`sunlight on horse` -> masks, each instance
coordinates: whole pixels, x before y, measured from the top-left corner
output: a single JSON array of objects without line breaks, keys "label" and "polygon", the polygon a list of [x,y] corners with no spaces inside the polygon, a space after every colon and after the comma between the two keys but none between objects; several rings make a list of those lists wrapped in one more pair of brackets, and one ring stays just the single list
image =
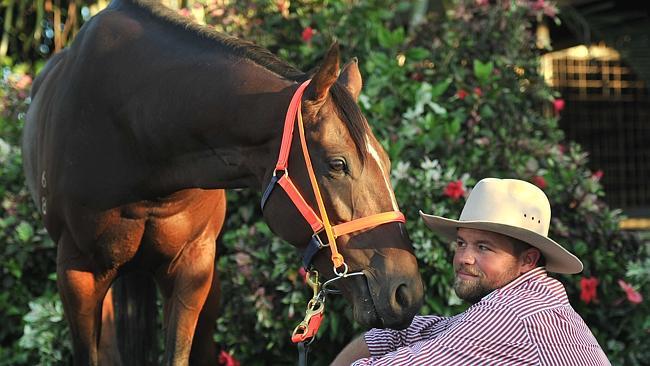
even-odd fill
[{"label": "sunlight on horse", "polygon": [[[225,189],[246,187],[263,192],[273,175],[283,133],[283,123],[291,97],[308,76],[258,46],[194,25],[152,0],[115,0],[85,25],[69,48],[53,56],[34,83],[24,132],[23,153],[27,183],[48,231],[57,244],[57,281],[73,340],[75,365],[97,365],[101,332],[102,304],[106,293],[117,278],[124,275],[126,286],[145,275],[154,277],[164,302],[165,344],[164,365],[183,365],[200,350],[193,346],[193,334],[197,331],[197,343],[211,342],[218,301],[218,275],[214,270],[217,237],[223,225],[226,210]],[[339,70],[339,51],[336,45],[331,48],[302,96],[302,114],[309,153],[330,221],[335,225],[398,210],[389,179],[390,163],[356,103],[362,83],[355,59]],[[402,222],[385,223],[340,235],[336,243],[350,271],[359,271],[365,275],[343,278],[337,285],[352,305],[355,319],[365,327],[407,327],[422,303],[423,288],[410,241]],[[283,189],[276,188],[265,203],[263,217],[273,232],[303,251],[314,233]],[[311,208],[317,207],[297,132],[293,136],[287,171]],[[327,247],[314,257],[314,265],[327,280],[335,276]],[[202,362],[217,364],[202,355]],[[129,355],[120,356],[129,365]]]}]

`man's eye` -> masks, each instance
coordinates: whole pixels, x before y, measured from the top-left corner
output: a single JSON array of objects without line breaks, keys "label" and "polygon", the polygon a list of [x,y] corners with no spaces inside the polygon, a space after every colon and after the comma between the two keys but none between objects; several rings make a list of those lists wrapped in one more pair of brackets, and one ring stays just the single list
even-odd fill
[{"label": "man's eye", "polygon": [[344,159],[340,158],[334,158],[329,161],[329,165],[331,170],[335,172],[345,172],[347,169],[347,165]]},{"label": "man's eye", "polygon": [[461,248],[466,246],[467,245],[463,242],[459,241],[458,240],[455,244],[457,248]]},{"label": "man's eye", "polygon": [[490,248],[484,245],[479,245],[478,248],[482,251],[489,251],[490,249]]}]

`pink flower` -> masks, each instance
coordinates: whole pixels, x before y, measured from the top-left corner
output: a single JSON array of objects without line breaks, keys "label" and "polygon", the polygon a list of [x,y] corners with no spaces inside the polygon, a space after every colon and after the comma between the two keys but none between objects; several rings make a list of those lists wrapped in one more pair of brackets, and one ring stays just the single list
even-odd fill
[{"label": "pink flower", "polygon": [[624,281],[620,279],[618,281],[619,286],[626,292],[627,298],[631,303],[638,304],[642,302],[643,300],[642,295],[638,292],[630,285]]},{"label": "pink flower", "polygon": [[467,95],[468,95],[467,91],[461,89],[457,91],[456,95],[460,100],[464,100]]},{"label": "pink flower", "polygon": [[230,366],[240,366],[240,362],[227,352],[223,350],[220,352],[218,361],[219,365]]},{"label": "pink flower", "polygon": [[310,42],[315,32],[313,28],[311,27],[307,27],[303,30],[302,35],[302,37],[303,41],[308,42]]},{"label": "pink flower", "polygon": [[545,1],[546,0],[538,0],[534,2],[536,3],[531,4],[531,9],[536,10],[542,10],[546,6]]},{"label": "pink flower", "polygon": [[593,301],[597,301],[597,294],[596,290],[599,282],[598,278],[592,277],[587,278],[583,277],[580,280],[581,291],[580,295],[580,299],[587,304]]},{"label": "pink flower", "polygon": [[561,112],[564,109],[565,105],[565,101],[562,99],[554,99],[553,104],[554,110],[556,114]]},{"label": "pink flower", "polygon": [[541,190],[545,189],[547,186],[545,179],[541,176],[536,175],[532,177],[532,183],[539,187]]},{"label": "pink flower", "polygon": [[190,10],[186,8],[182,8],[178,10],[178,13],[182,16],[188,18],[192,18],[193,16]]},{"label": "pink flower", "polygon": [[28,88],[31,84],[32,83],[32,79],[31,76],[27,75],[22,75],[20,79],[17,81],[16,86],[17,89],[24,89]]},{"label": "pink flower", "polygon": [[474,93],[479,97],[481,97],[483,95],[482,91],[480,87],[475,87],[474,89]]},{"label": "pink flower", "polygon": [[277,0],[276,3],[276,7],[277,9],[281,14],[284,18],[288,18],[289,14],[290,1],[286,0]]},{"label": "pink flower", "polygon": [[306,284],[307,282],[307,273],[305,269],[301,266],[298,271],[299,276],[302,278],[303,282],[303,284]]},{"label": "pink flower", "polygon": [[538,11],[542,10],[544,14],[550,17],[554,17],[557,13],[557,9],[553,4],[549,3],[544,0],[537,0],[532,4],[531,5],[531,9],[534,11]]},{"label": "pink flower", "polygon": [[459,199],[460,197],[464,195],[465,191],[463,187],[463,184],[461,180],[457,180],[457,181],[450,182],[445,188],[443,192],[444,195],[449,197],[453,199],[455,201]]},{"label": "pink flower", "polygon": [[598,170],[592,174],[592,179],[594,179],[596,181],[600,181],[602,178],[604,174],[604,173],[601,169]]},{"label": "pink flower", "polygon": [[479,6],[484,6],[489,5],[489,0],[476,0],[476,4]]}]

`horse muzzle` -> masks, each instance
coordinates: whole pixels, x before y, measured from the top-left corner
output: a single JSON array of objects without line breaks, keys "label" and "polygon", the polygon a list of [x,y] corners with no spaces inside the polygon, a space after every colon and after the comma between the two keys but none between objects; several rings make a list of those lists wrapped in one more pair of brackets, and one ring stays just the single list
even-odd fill
[{"label": "horse muzzle", "polygon": [[423,297],[423,285],[420,277],[399,279],[392,279],[388,281],[378,281],[371,270],[363,270],[364,276],[356,276],[350,279],[349,285],[355,289],[349,292],[356,294],[350,301],[353,305],[354,320],[366,328],[380,328],[403,329],[409,326],[422,305]]}]

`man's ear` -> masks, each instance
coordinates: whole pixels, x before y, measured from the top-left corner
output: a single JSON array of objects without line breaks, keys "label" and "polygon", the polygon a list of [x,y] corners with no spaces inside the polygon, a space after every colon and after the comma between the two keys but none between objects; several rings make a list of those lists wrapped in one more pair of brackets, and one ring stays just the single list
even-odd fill
[{"label": "man's ear", "polygon": [[358,61],[356,57],[355,57],[347,63],[343,68],[339,77],[339,83],[345,87],[354,99],[356,101],[357,101],[361,91],[362,87],[362,78],[358,66]]},{"label": "man's ear", "polygon": [[536,248],[532,247],[525,250],[521,255],[522,262],[520,268],[520,274],[525,273],[535,268],[541,256],[541,252]]},{"label": "man's ear", "polygon": [[326,100],[330,87],[335,83],[338,77],[339,69],[339,47],[337,42],[333,43],[318,70],[312,79],[304,94],[305,95],[306,105],[313,109],[319,109]]}]

